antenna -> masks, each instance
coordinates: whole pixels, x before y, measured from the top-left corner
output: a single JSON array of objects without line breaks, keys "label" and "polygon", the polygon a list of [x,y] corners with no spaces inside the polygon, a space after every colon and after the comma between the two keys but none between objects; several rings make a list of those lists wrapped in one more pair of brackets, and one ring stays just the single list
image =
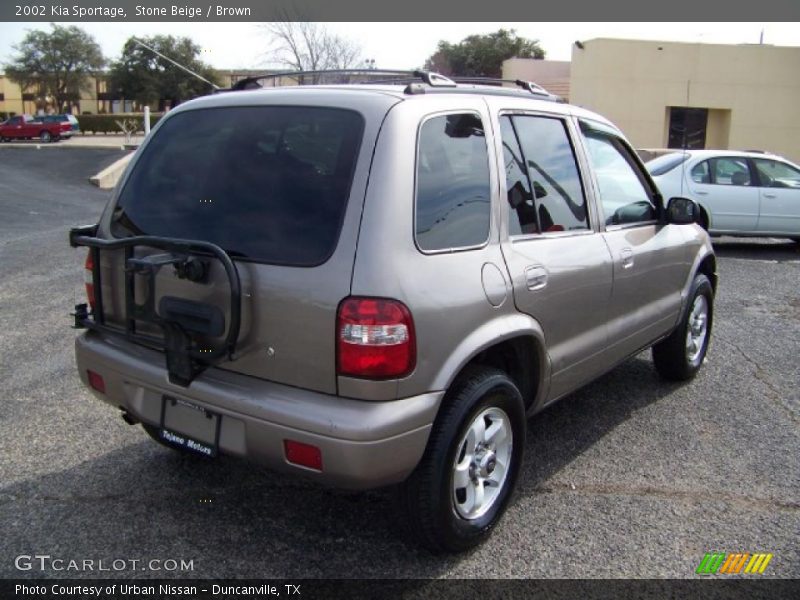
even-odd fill
[{"label": "antenna", "polygon": [[134,37],[131,37],[132,41],[171,63],[187,73],[210,85],[215,90],[221,90],[220,86],[217,85],[193,71],[175,61]]},{"label": "antenna", "polygon": [[686,163],[687,159],[686,156],[688,144],[688,114],[690,99],[690,90],[691,80],[687,78],[686,95],[686,99],[683,122],[683,136],[682,147],[683,159],[681,166],[682,171],[680,181],[680,195],[683,196],[686,171]]}]

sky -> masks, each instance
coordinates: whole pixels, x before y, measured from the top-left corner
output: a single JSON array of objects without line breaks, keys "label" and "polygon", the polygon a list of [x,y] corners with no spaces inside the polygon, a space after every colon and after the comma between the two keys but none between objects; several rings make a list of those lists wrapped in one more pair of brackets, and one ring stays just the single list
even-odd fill
[{"label": "sky", "polygon": [[[789,46],[800,46],[798,23],[498,23],[325,23],[329,30],[361,44],[364,59],[374,59],[376,67],[390,69],[408,69],[421,67],[426,59],[433,53],[439,40],[457,42],[469,35],[493,32],[502,27],[516,29],[519,35],[538,40],[550,60],[570,60],[573,43],[599,37],[728,44],[757,43],[763,30],[765,44]],[[257,69],[277,66],[269,59],[270,41],[262,26],[256,23],[105,23],[79,23],[81,27],[96,39],[106,56],[112,60],[118,57],[124,42],[132,35],[145,36],[159,34],[168,34],[191,37],[203,50],[201,59],[219,69]],[[27,29],[49,29],[47,23],[18,23],[2,22],[0,26],[0,65],[10,61],[14,53],[13,46],[21,41]]]}]

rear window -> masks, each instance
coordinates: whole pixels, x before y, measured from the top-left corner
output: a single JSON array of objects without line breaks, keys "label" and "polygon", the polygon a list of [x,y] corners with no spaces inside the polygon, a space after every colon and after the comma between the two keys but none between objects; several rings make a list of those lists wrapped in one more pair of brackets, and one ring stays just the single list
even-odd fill
[{"label": "rear window", "polygon": [[664,174],[670,171],[687,160],[689,155],[685,153],[670,153],[658,157],[646,163],[645,166],[651,176],[656,177]]},{"label": "rear window", "polygon": [[113,236],[152,235],[208,241],[217,244],[232,256],[274,264],[313,266],[325,262],[334,251],[346,206],[363,130],[363,119],[357,112],[332,108],[259,106],[192,110],[168,118],[145,148],[120,195],[112,217]]}]

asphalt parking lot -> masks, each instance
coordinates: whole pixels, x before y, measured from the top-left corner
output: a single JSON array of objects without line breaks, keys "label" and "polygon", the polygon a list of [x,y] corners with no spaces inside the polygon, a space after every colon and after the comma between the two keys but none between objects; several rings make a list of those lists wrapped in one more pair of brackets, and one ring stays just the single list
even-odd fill
[{"label": "asphalt parking lot", "polygon": [[82,265],[85,254],[67,247],[68,226],[95,222],[110,193],[91,187],[85,179],[123,155],[116,149],[37,150],[33,148],[0,148],[0,382],[0,577],[97,577],[110,573],[16,570],[15,556],[44,554],[65,559],[192,560],[192,572],[122,571],[125,576],[405,578],[610,577],[691,577],[706,552],[769,552],[775,555],[763,577],[800,578],[800,359],[800,246],[781,240],[717,240],[720,282],[709,362],[690,385],[666,384],[658,379],[646,352],[534,418],[529,425],[526,459],[515,501],[489,543],[463,556],[435,557],[403,541],[393,517],[390,492],[349,493],[329,490],[229,458],[207,461],[183,456],[154,444],[139,428],[126,425],[115,410],[92,399],[80,384],[74,368],[69,311],[84,298]]}]

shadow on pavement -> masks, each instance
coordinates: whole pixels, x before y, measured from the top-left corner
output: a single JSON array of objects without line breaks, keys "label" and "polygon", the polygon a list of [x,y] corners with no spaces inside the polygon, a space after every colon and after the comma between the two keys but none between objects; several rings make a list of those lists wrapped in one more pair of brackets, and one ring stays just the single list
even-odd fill
[{"label": "shadow on pavement", "polygon": [[[435,577],[452,569],[461,560],[458,556],[434,557],[402,539],[402,525],[393,516],[392,490],[353,493],[330,490],[297,478],[275,474],[252,464],[226,457],[208,461],[160,447],[142,435],[142,441],[82,463],[70,469],[12,485],[0,491],[0,513],[5,513],[5,548],[11,552],[44,551],[72,556],[116,557],[132,555],[195,558],[197,577],[222,577]],[[519,479],[519,497],[537,493],[551,477],[638,410],[657,401],[675,388],[660,381],[648,360],[636,358],[536,416],[529,425],[526,459]],[[22,523],[6,514],[14,505],[27,516]],[[484,546],[473,553],[488,552]],[[143,575],[165,576],[164,572]],[[67,574],[80,577],[93,574]]]}]

